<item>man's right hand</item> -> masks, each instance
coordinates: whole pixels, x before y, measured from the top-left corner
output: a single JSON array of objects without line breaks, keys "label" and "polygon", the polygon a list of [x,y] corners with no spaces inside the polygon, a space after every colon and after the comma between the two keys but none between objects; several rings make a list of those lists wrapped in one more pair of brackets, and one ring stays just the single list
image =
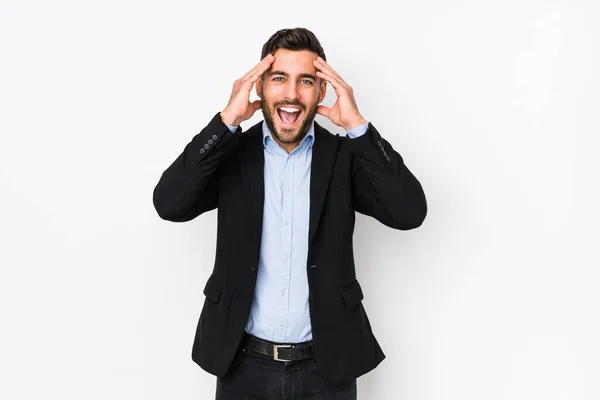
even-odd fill
[{"label": "man's right hand", "polygon": [[273,54],[268,54],[252,69],[241,78],[234,82],[231,96],[228,104],[224,110],[220,112],[222,122],[228,125],[237,126],[242,122],[249,119],[257,110],[261,108],[261,100],[257,100],[252,102],[249,101],[251,91],[256,81],[260,78],[263,73],[269,69],[274,59]]}]

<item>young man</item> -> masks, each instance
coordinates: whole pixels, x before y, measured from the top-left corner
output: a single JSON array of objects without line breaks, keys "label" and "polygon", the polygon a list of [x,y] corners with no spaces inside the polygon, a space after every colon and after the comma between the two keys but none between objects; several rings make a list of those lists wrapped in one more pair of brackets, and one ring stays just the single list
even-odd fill
[{"label": "young man", "polygon": [[[193,360],[206,371],[217,376],[216,398],[224,400],[248,398],[275,399],[356,399],[356,378],[374,369],[385,357],[373,333],[362,302],[363,293],[355,273],[352,238],[356,212],[371,216],[391,228],[405,230],[420,227],[427,213],[426,199],[420,183],[406,166],[401,156],[359,112],[352,89],[327,62],[323,49],[313,33],[303,28],[278,30],[264,45],[260,62],[234,84],[229,102],[187,146],[162,175],[154,191],[153,203],[161,219],[177,222],[188,221],[207,211],[218,208],[217,250],[213,270],[204,288],[205,299],[198,323],[192,354]],[[346,131],[346,136],[330,133],[313,120],[318,112]],[[250,118],[258,109],[262,109],[264,120],[243,132],[239,124]],[[338,97],[331,108],[319,105],[325,96],[329,83]],[[255,87],[260,100],[249,102],[251,90]]]}]

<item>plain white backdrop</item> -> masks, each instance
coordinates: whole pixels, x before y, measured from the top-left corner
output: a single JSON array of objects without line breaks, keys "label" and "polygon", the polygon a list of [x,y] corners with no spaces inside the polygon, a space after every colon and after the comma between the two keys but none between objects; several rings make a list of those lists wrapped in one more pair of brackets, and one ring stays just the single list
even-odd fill
[{"label": "plain white backdrop", "polygon": [[[213,267],[217,210],[180,225],[160,220],[152,206],[152,191],[161,174],[215,113],[226,107],[233,81],[259,62],[262,44],[279,28],[306,26],[319,37],[332,67],[353,87],[360,111],[391,142],[423,185],[430,209],[422,227],[406,232],[393,230],[359,214],[355,233],[357,274],[366,295],[363,302],[375,333],[387,357],[376,369],[358,380],[359,400],[596,400],[600,398],[600,273],[599,150],[600,116],[600,7],[597,1],[407,1],[229,2],[112,0],[88,2],[1,1],[0,17],[0,244],[0,363],[2,399],[149,399],[214,399],[216,379],[191,361],[191,346],[204,296],[201,291]],[[316,120],[339,134],[344,132],[319,115]],[[260,112],[241,126],[246,129],[263,118]],[[330,86],[324,104],[332,105],[336,96]]]}]

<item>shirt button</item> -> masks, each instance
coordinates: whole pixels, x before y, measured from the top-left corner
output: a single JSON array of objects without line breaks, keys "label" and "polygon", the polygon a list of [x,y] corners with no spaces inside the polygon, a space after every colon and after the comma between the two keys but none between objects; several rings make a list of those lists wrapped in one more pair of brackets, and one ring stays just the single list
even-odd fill
[{"label": "shirt button", "polygon": [[285,220],[284,223],[285,226],[288,226],[288,220]]},{"label": "shirt button", "polygon": [[280,325],[279,328],[280,331],[284,328]]},{"label": "shirt button", "polygon": [[281,296],[285,296],[285,290],[286,289],[282,290],[281,294],[283,295]]},{"label": "shirt button", "polygon": [[288,256],[286,254],[284,257],[285,262],[286,261],[288,260]]},{"label": "shirt button", "polygon": [[285,188],[285,190],[289,192],[290,191],[290,187],[286,185]]}]

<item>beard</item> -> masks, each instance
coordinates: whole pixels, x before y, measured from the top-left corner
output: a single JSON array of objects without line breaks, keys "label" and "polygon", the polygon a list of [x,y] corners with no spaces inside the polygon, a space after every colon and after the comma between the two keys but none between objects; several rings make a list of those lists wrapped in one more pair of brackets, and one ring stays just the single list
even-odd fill
[{"label": "beard", "polygon": [[[285,101],[274,103],[272,107],[263,99],[261,102],[261,107],[265,121],[272,134],[279,142],[288,144],[299,143],[307,133],[310,128],[312,122],[315,117],[318,106],[316,102],[307,110],[307,106],[299,102]],[[274,120],[276,117],[280,123],[276,108],[283,105],[296,106],[300,108],[305,115],[303,116],[304,120],[302,121],[297,121],[298,125],[293,128],[282,128],[278,131],[275,126]]]}]

